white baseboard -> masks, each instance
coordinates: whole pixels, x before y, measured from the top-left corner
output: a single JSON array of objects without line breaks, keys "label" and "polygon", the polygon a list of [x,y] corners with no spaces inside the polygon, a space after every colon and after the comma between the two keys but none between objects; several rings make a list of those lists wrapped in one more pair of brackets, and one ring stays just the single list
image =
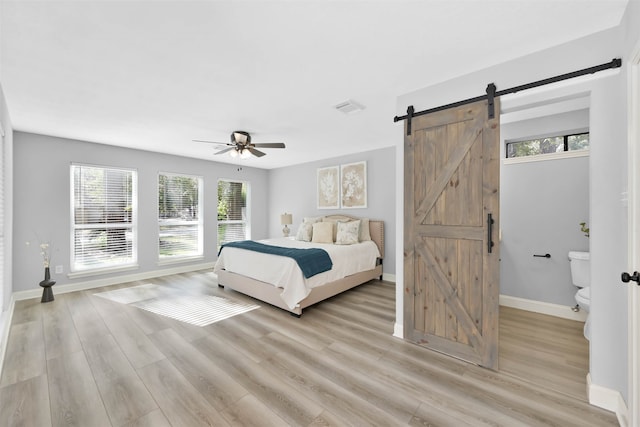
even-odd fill
[{"label": "white baseboard", "polygon": [[398,323],[394,323],[394,329],[393,336],[404,340],[403,325]]},{"label": "white baseboard", "polygon": [[[404,339],[403,329],[403,325],[398,323],[394,323],[394,329],[393,336],[402,339]],[[393,274],[383,273],[383,280],[386,281],[396,283],[396,278],[395,274]]]},{"label": "white baseboard", "polygon": [[[61,294],[71,292],[124,283],[135,281],[145,280],[163,276],[201,270],[208,269],[213,270],[215,262],[202,263],[202,264],[179,266],[167,269],[155,270],[146,272],[116,276],[105,278],[68,284],[60,285],[54,285],[54,294]],[[16,301],[40,297],[43,291],[39,288],[22,291],[17,291],[12,294],[12,298]]]},{"label": "white baseboard", "polygon": [[382,280],[391,282],[395,283],[396,282],[396,278],[395,274],[393,274],[383,273],[382,278]]},{"label": "white baseboard", "polygon": [[582,322],[586,321],[587,314],[583,309],[578,312],[574,312],[571,307],[562,305],[532,300],[505,295],[499,295],[499,304],[502,306],[510,307],[524,310],[553,316]]},{"label": "white baseboard", "polygon": [[628,427],[628,409],[624,400],[620,392],[592,383],[590,373],[587,376],[587,387],[588,399],[590,404],[615,413],[621,427]]}]

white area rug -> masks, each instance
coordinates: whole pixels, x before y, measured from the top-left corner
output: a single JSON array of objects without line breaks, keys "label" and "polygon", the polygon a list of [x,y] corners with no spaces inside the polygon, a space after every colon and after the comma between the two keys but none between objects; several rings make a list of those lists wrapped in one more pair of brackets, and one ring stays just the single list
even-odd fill
[{"label": "white area rug", "polygon": [[204,326],[259,308],[259,306],[236,301],[223,297],[204,295],[194,295],[186,294],[177,289],[151,284],[145,284],[132,287],[98,293],[94,295],[121,303],[130,305],[161,315],[198,326]]}]

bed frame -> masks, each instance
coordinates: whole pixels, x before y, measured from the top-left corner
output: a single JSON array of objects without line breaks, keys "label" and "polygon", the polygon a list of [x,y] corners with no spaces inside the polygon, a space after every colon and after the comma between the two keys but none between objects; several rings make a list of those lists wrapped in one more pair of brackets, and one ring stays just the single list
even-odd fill
[{"label": "bed frame", "polygon": [[[377,259],[375,268],[367,271],[357,273],[312,289],[309,295],[296,306],[293,310],[288,307],[280,297],[282,289],[268,283],[257,280],[235,273],[222,270],[217,272],[219,287],[226,287],[288,311],[293,315],[300,317],[303,309],[352,288],[376,278],[382,279],[382,260],[384,256],[384,221],[370,220],[369,225],[371,238],[378,246],[381,256]],[[335,220],[351,220],[360,218],[347,215],[328,215],[323,218]]]}]

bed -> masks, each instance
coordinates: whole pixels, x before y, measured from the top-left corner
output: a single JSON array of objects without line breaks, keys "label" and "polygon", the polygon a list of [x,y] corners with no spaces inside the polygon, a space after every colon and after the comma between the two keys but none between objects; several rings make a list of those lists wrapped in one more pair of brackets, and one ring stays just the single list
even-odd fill
[{"label": "bed", "polygon": [[[301,248],[314,247],[324,249],[329,255],[333,264],[331,270],[305,278],[300,268],[293,259],[282,256],[257,252],[233,247],[223,247],[214,268],[219,286],[231,289],[283,309],[299,317],[303,309],[373,279],[382,278],[382,261],[384,257],[384,222],[376,220],[368,220],[370,241],[366,240],[352,245],[339,245],[331,243],[312,243],[299,241],[294,238],[286,238],[262,240],[260,243],[291,248]],[[327,215],[315,221],[336,223],[357,220],[362,218],[346,215]],[[361,224],[366,224],[364,219]]]}]

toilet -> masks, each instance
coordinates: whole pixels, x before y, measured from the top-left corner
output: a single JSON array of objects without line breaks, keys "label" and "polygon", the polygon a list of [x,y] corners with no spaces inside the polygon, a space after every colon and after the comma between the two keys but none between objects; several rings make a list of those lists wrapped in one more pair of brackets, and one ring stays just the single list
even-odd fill
[{"label": "toilet", "polygon": [[572,281],[575,286],[579,288],[575,295],[575,300],[579,307],[588,313],[584,328],[584,337],[588,340],[590,336],[589,314],[590,308],[590,253],[588,252],[571,251],[568,255],[569,257]]}]

